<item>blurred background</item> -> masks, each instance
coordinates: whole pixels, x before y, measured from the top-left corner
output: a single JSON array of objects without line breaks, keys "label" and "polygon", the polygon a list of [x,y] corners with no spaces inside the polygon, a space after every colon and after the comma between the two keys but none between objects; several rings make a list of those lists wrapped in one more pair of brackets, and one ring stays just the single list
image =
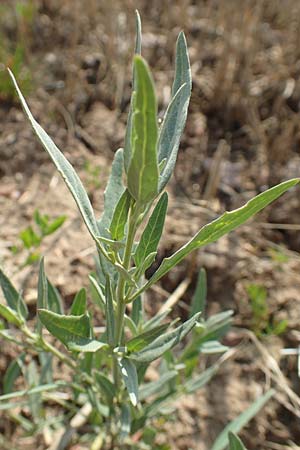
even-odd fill
[{"label": "blurred background", "polygon": [[[204,224],[225,210],[237,207],[259,192],[285,179],[300,176],[300,2],[296,0],[151,0],[114,0],[110,2],[99,0],[1,0],[0,5],[0,259],[17,283],[23,287],[27,301],[34,312],[35,262],[41,253],[46,254],[47,272],[68,303],[93,268],[93,247],[82,227],[73,203],[50,163],[31,132],[6,71],[6,65],[11,68],[36,117],[80,173],[96,211],[101,212],[103,191],[114,152],[123,144],[127,113],[131,94],[131,77],[135,27],[134,8],[140,11],[143,27],[143,56],[148,60],[155,80],[161,118],[169,102],[174,71],[174,51],[178,31],[185,30],[192,66],[193,90],[187,123],[174,176],[170,184],[170,208],[166,231],[156,264],[186,241]],[[208,274],[208,314],[227,308],[235,309],[235,328],[227,337],[226,345],[239,345],[242,350],[226,364],[209,389],[195,398],[186,398],[179,404],[176,426],[162,423],[162,437],[175,449],[209,449],[214,438],[226,423],[247,407],[271,381],[278,389],[278,395],[242,433],[248,450],[299,448],[299,381],[296,356],[283,355],[282,348],[297,349],[300,341],[299,264],[300,241],[299,194],[294,190],[270,207],[254,221],[184,262],[151,293],[152,300],[148,313],[154,313],[171,292],[181,285],[181,295],[176,307],[179,314],[184,317],[193,292],[199,267],[206,267]],[[29,253],[20,233],[32,225],[35,209],[52,218],[64,213],[67,218],[61,230]],[[10,418],[4,417],[0,430],[9,440],[14,433],[17,448],[25,448],[27,444]],[[0,361],[0,375],[12,357],[11,349],[4,349]],[[271,354],[282,372],[275,374],[269,359]]]}]

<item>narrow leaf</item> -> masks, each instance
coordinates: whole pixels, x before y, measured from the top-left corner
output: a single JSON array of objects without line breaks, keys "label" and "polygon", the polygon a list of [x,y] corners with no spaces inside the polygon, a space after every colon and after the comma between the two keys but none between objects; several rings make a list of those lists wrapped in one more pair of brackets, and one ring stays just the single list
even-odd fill
[{"label": "narrow leaf", "polygon": [[0,303],[0,316],[1,316],[8,322],[17,326],[20,326],[23,322],[23,321],[19,316],[17,312],[9,307],[6,306]]},{"label": "narrow leaf", "polygon": [[188,380],[184,385],[185,391],[190,394],[198,390],[207,384],[214,376],[217,372],[219,368],[220,364],[215,364],[202,372],[199,376],[193,378]]},{"label": "narrow leaf", "polygon": [[166,385],[178,375],[178,372],[174,370],[164,373],[158,380],[147,383],[141,386],[139,392],[139,397],[140,401],[145,400],[152,396],[156,394],[160,394]]},{"label": "narrow leaf", "polygon": [[77,293],[73,301],[71,308],[70,314],[75,316],[79,316],[82,315],[86,313],[87,305],[86,290],[82,287]]},{"label": "narrow leaf", "polygon": [[136,33],[135,50],[135,54],[141,54],[142,35],[141,22],[140,14],[139,14],[138,10],[135,10],[136,24]]},{"label": "narrow leaf", "polygon": [[113,383],[104,375],[98,372],[95,372],[95,378],[105,396],[110,404],[112,404],[114,396],[115,396],[115,387]]},{"label": "narrow leaf", "polygon": [[91,287],[94,295],[93,296],[94,301],[95,301],[102,311],[103,310],[105,309],[105,297],[102,289],[97,280],[91,275],[90,274],[89,279],[91,283]]},{"label": "narrow leaf", "polygon": [[197,312],[201,312],[203,316],[203,314],[205,309],[206,298],[207,292],[207,285],[206,272],[204,268],[202,268],[199,273],[197,281],[196,289],[192,299],[190,312],[190,316],[192,316]]},{"label": "narrow leaf", "polygon": [[267,393],[260,397],[247,409],[235,419],[227,425],[217,438],[212,447],[212,450],[221,450],[225,449],[228,445],[228,434],[230,431],[234,433],[238,433],[260,410],[274,394],[274,390],[272,389],[266,392]]},{"label": "narrow leaf", "polygon": [[21,374],[21,367],[25,359],[25,353],[22,353],[19,357],[13,360],[9,365],[7,369],[3,378],[3,390],[4,394],[11,393],[14,389],[14,384],[16,380]]},{"label": "narrow leaf", "polygon": [[48,302],[48,307],[51,311],[59,314],[63,314],[63,304],[62,299],[56,287],[52,285],[52,283],[47,278],[47,282]]},{"label": "narrow leaf", "polygon": [[131,203],[132,198],[127,188],[123,193],[118,202],[114,211],[111,224],[110,225],[110,233],[113,240],[120,241],[123,239],[125,232],[125,227],[127,222],[128,214]]},{"label": "narrow leaf", "polygon": [[168,197],[167,193],[164,193],[159,200],[155,207],[143,232],[141,238],[134,255],[135,263],[138,268],[148,256],[152,253],[156,252],[158,244],[160,240],[162,233],[167,209],[168,201]]},{"label": "narrow leaf", "polygon": [[172,175],[176,161],[181,135],[185,125],[189,103],[191,92],[192,83],[190,65],[186,41],[183,31],[178,36],[176,48],[176,58],[175,77],[172,89],[172,99],[169,105],[163,121],[159,136],[158,145],[158,160],[160,162],[166,159],[166,163],[161,173],[159,180],[159,192],[162,191]]},{"label": "narrow leaf", "polygon": [[131,403],[135,406],[137,405],[138,401],[138,380],[136,368],[133,362],[131,361],[127,358],[123,358],[119,360],[120,370],[121,368],[121,373],[127,389]]},{"label": "narrow leaf", "polygon": [[178,327],[174,330],[164,334],[157,338],[150,344],[148,345],[140,351],[131,353],[130,359],[140,362],[150,362],[158,358],[163,355],[166,351],[171,349],[183,339],[192,329],[195,325],[198,319],[200,314],[198,313],[187,321]]},{"label": "narrow leaf", "polygon": [[65,182],[73,197],[78,207],[89,232],[95,240],[98,233],[97,224],[91,204],[87,194],[79,178],[74,169],[48,135],[33,117],[19,88],[12,72],[8,69],[12,80],[14,84],[24,110],[36,134],[44,148],[48,153]]},{"label": "narrow leaf", "polygon": [[279,197],[290,188],[299,183],[300,179],[296,178],[282,183],[258,195],[249,201],[242,207],[230,212],[226,212],[217,219],[206,225],[185,245],[171,256],[163,260],[159,268],[145,286],[144,289],[146,289],[158,281],[162,277],[172,268],[180,262],[190,253],[194,250],[216,241],[221,237],[228,233],[247,221],[251,217],[259,212]]},{"label": "narrow leaf", "polygon": [[108,344],[112,347],[114,346],[115,338],[115,327],[114,310],[112,292],[110,280],[107,276],[106,283],[106,287],[105,291],[106,295],[106,307],[105,312],[106,310],[107,332],[107,338]]},{"label": "narrow leaf", "polygon": [[231,432],[228,433],[229,443],[229,450],[247,450],[238,436]]},{"label": "narrow leaf", "polygon": [[143,349],[144,347],[152,342],[165,331],[169,326],[168,322],[167,324],[160,325],[145,332],[135,337],[128,341],[126,345],[129,352],[137,352]]},{"label": "narrow leaf", "polygon": [[136,326],[138,326],[143,317],[143,308],[141,296],[140,296],[134,300],[132,304],[132,306],[131,317]]},{"label": "narrow leaf", "polygon": [[131,414],[129,406],[125,404],[122,404],[121,411],[121,418],[120,435],[120,439],[122,440],[126,438],[129,434],[130,433],[131,421]]},{"label": "narrow leaf", "polygon": [[167,309],[167,310],[163,312],[156,315],[147,321],[144,325],[144,331],[151,329],[154,327],[155,327],[161,323],[166,317],[169,313],[170,313],[171,309]]},{"label": "narrow leaf", "polygon": [[28,315],[28,311],[27,306],[21,295],[18,292],[8,278],[0,268],[0,283],[3,294],[8,306],[17,312],[21,311],[20,312],[23,318],[26,319]]},{"label": "narrow leaf", "polygon": [[139,56],[134,56],[134,62],[136,81],[136,90],[134,100],[132,122],[132,134],[131,138],[132,154],[128,170],[127,185],[132,196],[141,204],[145,204],[152,200],[157,195],[158,181],[157,142],[158,129],[157,124],[157,105],[153,82],[149,69],[145,61]]},{"label": "narrow leaf", "polygon": [[[45,272],[44,265],[44,258],[42,258],[40,262],[39,272],[38,283],[38,288],[37,305],[37,309],[47,309],[48,307],[48,283]],[[42,327],[42,325],[38,318],[37,325],[37,329],[38,333],[41,333]]]}]

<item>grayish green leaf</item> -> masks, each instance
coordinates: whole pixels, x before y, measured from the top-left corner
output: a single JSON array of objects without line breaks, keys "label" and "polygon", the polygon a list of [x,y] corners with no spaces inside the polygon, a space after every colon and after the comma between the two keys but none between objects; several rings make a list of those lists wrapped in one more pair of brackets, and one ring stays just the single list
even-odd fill
[{"label": "grayish green leaf", "polygon": [[79,316],[84,314],[86,313],[87,305],[86,290],[82,287],[77,293],[73,301],[71,308],[70,314],[75,316]]},{"label": "grayish green leaf", "polygon": [[127,222],[128,214],[130,207],[132,198],[127,188],[121,196],[117,204],[113,214],[112,221],[110,225],[110,233],[113,240],[120,241],[123,239],[125,232],[125,227]]},{"label": "grayish green leaf", "polygon": [[[45,272],[44,265],[44,258],[42,258],[40,262],[39,272],[38,283],[38,288],[37,305],[37,309],[47,309],[48,307],[48,283]],[[38,317],[37,324],[37,331],[40,335],[42,329],[42,325]]]},{"label": "grayish green leaf", "polygon": [[230,212],[226,212],[217,219],[201,228],[199,232],[185,245],[171,256],[163,260],[159,268],[145,286],[146,289],[155,283],[180,262],[190,253],[194,250],[216,241],[221,237],[228,233],[247,221],[250,218],[259,212],[289,189],[299,183],[300,179],[296,178],[282,183],[258,195],[249,201],[243,206]]},{"label": "grayish green leaf", "polygon": [[238,433],[260,410],[269,400],[273,396],[275,392],[272,388],[271,390],[267,391],[264,395],[260,397],[247,409],[235,419],[227,425],[224,429],[220,434],[214,443],[211,450],[221,450],[225,449],[228,445],[228,432]]},{"label": "grayish green leaf", "polygon": [[139,400],[138,399],[138,380],[136,368],[134,363],[127,358],[123,358],[119,360],[120,370],[121,368],[121,373],[127,389],[131,403],[135,406],[136,406]]},{"label": "grayish green leaf", "polygon": [[103,392],[107,399],[109,404],[112,404],[115,394],[115,387],[114,385],[106,376],[99,372],[95,372],[95,378],[100,387],[102,392]]},{"label": "grayish green leaf", "polygon": [[63,314],[63,312],[64,312],[62,299],[56,287],[52,285],[52,283],[47,278],[47,282],[48,288],[47,286],[48,296],[48,306],[49,310],[58,314]]},{"label": "grayish green leaf", "polygon": [[171,309],[167,309],[167,310],[163,312],[156,315],[150,319],[145,323],[143,328],[144,330],[145,331],[157,326],[158,325],[164,320],[171,311]]},{"label": "grayish green leaf", "polygon": [[176,161],[181,135],[185,125],[189,103],[191,92],[192,83],[190,65],[186,41],[183,31],[178,36],[176,48],[176,58],[175,77],[172,89],[172,99],[167,110],[160,130],[158,144],[158,160],[160,162],[166,159],[166,163],[159,177],[159,193],[163,190],[172,175]]},{"label": "grayish green leaf", "polygon": [[28,311],[27,306],[21,295],[18,292],[8,278],[0,268],[0,283],[3,294],[8,306],[15,311],[20,313],[23,318],[26,319],[28,315]]},{"label": "grayish green leaf", "polygon": [[104,311],[105,307],[105,296],[101,287],[97,280],[91,275],[90,274],[89,279],[91,283],[91,287],[93,291],[93,298],[94,300],[100,308],[100,309]]},{"label": "grayish green leaf", "polygon": [[204,268],[202,268],[199,273],[197,281],[196,289],[192,299],[190,312],[190,316],[194,315],[197,312],[201,312],[203,316],[203,314],[205,309],[206,298],[207,292],[207,285],[206,272]]},{"label": "grayish green leaf", "polygon": [[177,344],[190,332],[195,325],[198,319],[200,314],[198,313],[187,321],[172,331],[168,332],[157,338],[150,344],[138,352],[131,353],[130,359],[140,362],[150,362],[158,358]]},{"label": "grayish green leaf", "polygon": [[4,375],[3,380],[3,390],[4,394],[6,394],[12,392],[14,387],[14,383],[21,373],[21,368],[23,364],[25,357],[26,353],[22,353],[21,355],[12,361],[11,362],[8,367]]},{"label": "grayish green leaf", "polygon": [[129,406],[125,404],[122,404],[121,411],[121,417],[120,432],[120,436],[121,440],[125,439],[129,434],[130,433],[131,423],[131,414]]},{"label": "grayish green leaf", "polygon": [[140,240],[134,255],[134,260],[138,268],[142,264],[151,253],[155,253],[162,234],[167,209],[168,201],[168,197],[167,193],[163,193],[161,197],[155,207],[143,232]]},{"label": "grayish green leaf", "polygon": [[16,311],[0,303],[0,316],[1,316],[8,322],[17,326],[19,326],[23,323],[23,319],[21,319]]},{"label": "grayish green leaf", "polygon": [[128,341],[126,345],[129,352],[137,352],[143,349],[144,347],[152,342],[165,331],[169,327],[169,323],[161,325],[160,325],[149,330],[136,336],[130,340]]},{"label": "grayish green leaf", "polygon": [[238,436],[231,432],[228,433],[229,443],[229,450],[247,450]]},{"label": "grayish green leaf", "polygon": [[198,376],[188,380],[184,385],[184,388],[187,393],[192,393],[198,390],[207,384],[213,377],[217,372],[219,368],[220,365],[217,363],[205,370]]},{"label": "grayish green leaf", "polygon": [[157,105],[153,82],[149,69],[145,61],[139,56],[134,56],[134,62],[136,81],[136,89],[133,106],[132,125],[131,139],[132,153],[128,170],[127,185],[130,192],[137,202],[143,205],[154,199],[157,194],[159,172],[157,158],[157,137],[158,133],[157,120]]},{"label": "grayish green leaf", "polygon": [[139,390],[139,397],[140,401],[143,401],[156,394],[160,394],[166,385],[178,375],[178,373],[176,370],[172,370],[165,373],[161,376],[160,376],[158,380],[142,385]]},{"label": "grayish green leaf", "polygon": [[97,223],[94,214],[89,198],[77,174],[72,166],[57,147],[48,135],[33,117],[20,90],[14,77],[11,71],[8,69],[24,110],[34,130],[42,145],[48,153],[65,182],[73,197],[77,205],[90,234],[95,240],[98,233]]},{"label": "grayish green leaf", "polygon": [[215,354],[222,353],[226,352],[229,348],[226,346],[222,345],[219,341],[215,340],[210,340],[205,342],[201,345],[200,352],[204,354]]},{"label": "grayish green leaf", "polygon": [[106,279],[106,287],[105,291],[106,295],[106,307],[105,311],[106,311],[107,332],[107,336],[108,344],[112,347],[114,346],[115,338],[115,327],[114,310],[112,292],[111,284],[108,276]]}]

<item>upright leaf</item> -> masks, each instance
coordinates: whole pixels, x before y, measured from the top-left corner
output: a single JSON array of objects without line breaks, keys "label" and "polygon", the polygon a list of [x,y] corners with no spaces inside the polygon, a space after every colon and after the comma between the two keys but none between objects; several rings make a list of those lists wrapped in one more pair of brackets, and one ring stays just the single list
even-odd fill
[{"label": "upright leaf", "polygon": [[85,314],[86,312],[87,305],[86,290],[82,287],[77,293],[73,301],[71,308],[70,314],[75,316],[79,316]]},{"label": "upright leaf", "polygon": [[27,306],[21,295],[18,292],[8,278],[0,268],[0,283],[3,294],[8,306],[15,311],[21,313],[22,317],[26,319],[28,315],[28,311]]},{"label": "upright leaf", "polygon": [[201,312],[202,314],[204,313],[207,291],[207,287],[206,272],[204,268],[202,268],[199,273],[197,281],[196,289],[192,299],[191,307],[190,312],[190,316],[192,316],[197,312]]},{"label": "upright leaf", "polygon": [[158,378],[160,379],[145,384],[140,387],[139,394],[140,401],[145,400],[152,396],[156,394],[160,394],[166,385],[175,378],[178,374],[177,370],[172,370],[165,373]]},{"label": "upright leaf", "polygon": [[183,339],[192,329],[195,325],[198,319],[200,314],[198,313],[187,321],[172,331],[170,331],[162,335],[157,338],[151,343],[145,347],[141,351],[130,353],[130,359],[134,360],[138,362],[150,362],[158,358],[163,355],[166,351],[171,349]]},{"label": "upright leaf", "polygon": [[[146,289],[155,283],[168,272],[173,267],[183,260],[186,256],[194,250],[216,241],[221,237],[228,233],[247,221],[251,217],[259,212],[279,197],[290,188],[299,183],[300,179],[296,178],[282,183],[269,189],[250,200],[243,206],[230,212],[226,212],[217,219],[201,228],[201,230],[185,245],[171,256],[163,260],[159,268],[145,286]],[[136,295],[140,294],[138,291]]]},{"label": "upright leaf", "polygon": [[105,291],[106,295],[106,301],[105,306],[107,326],[107,336],[108,344],[113,347],[114,346],[115,338],[115,329],[114,310],[112,292],[111,285],[109,277],[107,277],[106,282],[106,287]]},{"label": "upright leaf", "polygon": [[20,356],[12,361],[11,362],[8,367],[3,378],[3,394],[7,394],[13,391],[14,385],[16,380],[21,374],[21,368],[25,359],[26,354],[22,353]]},{"label": "upright leaf", "polygon": [[24,110],[35,132],[41,143],[51,158],[66,184],[72,195],[79,209],[87,228],[94,240],[98,234],[97,224],[91,204],[87,194],[79,178],[74,169],[52,140],[34,118],[31,113],[11,71],[8,69]]},{"label": "upright leaf", "polygon": [[48,307],[51,311],[59,314],[63,314],[63,304],[62,299],[56,287],[52,285],[52,283],[47,278],[48,288],[47,287],[48,295]]},{"label": "upright leaf", "polygon": [[136,81],[136,91],[134,96],[132,122],[131,142],[132,152],[130,163],[128,170],[127,184],[130,192],[137,202],[143,205],[148,203],[157,195],[158,181],[157,142],[158,129],[157,124],[157,105],[153,81],[148,67],[145,61],[139,56],[135,56],[134,62]]},{"label": "upright leaf", "polygon": [[103,237],[110,237],[108,230],[112,220],[114,210],[119,200],[125,189],[122,179],[123,169],[123,149],[118,149],[115,154],[114,159],[112,164],[111,173],[108,181],[107,186],[104,192],[104,204],[103,213],[101,217],[98,221],[98,233]]},{"label": "upright leaf", "polygon": [[125,232],[125,227],[127,222],[128,214],[131,203],[132,198],[127,188],[123,193],[118,202],[114,211],[112,219],[110,226],[110,233],[113,240],[120,241],[123,239]]},{"label": "upright leaf", "polygon": [[[124,167],[127,174],[128,172],[129,166],[131,158],[132,145],[131,138],[132,128],[133,100],[134,96],[134,92],[133,92],[131,98],[130,106],[128,116],[126,131],[125,139],[124,158]],[[140,55],[141,53],[142,32],[140,15],[136,9],[136,31],[135,50],[135,54]],[[136,84],[135,69],[133,66],[133,91],[136,91]]]},{"label": "upright leaf", "polygon": [[151,216],[142,234],[141,238],[134,255],[135,262],[137,267],[138,267],[145,261],[149,254],[156,252],[158,244],[160,240],[162,233],[167,209],[168,201],[168,197],[167,193],[164,193],[159,200],[154,209]]},{"label": "upright leaf", "polygon": [[178,36],[176,48],[176,58],[175,77],[172,89],[172,99],[169,105],[163,121],[159,135],[158,146],[158,159],[160,164],[165,158],[166,162],[159,177],[159,193],[163,190],[171,176],[176,162],[181,135],[185,125],[189,103],[191,92],[192,83],[190,65],[186,41],[183,31]]},{"label": "upright leaf", "polygon": [[267,391],[264,395],[260,397],[247,409],[235,419],[227,425],[224,429],[220,434],[214,443],[211,450],[221,450],[225,449],[228,445],[228,439],[229,441],[228,434],[229,432],[238,433],[260,410],[274,394],[274,390],[272,389]]},{"label": "upright leaf", "polygon": [[119,360],[119,362],[121,373],[123,378],[129,395],[130,400],[134,407],[135,406],[136,406],[138,402],[138,380],[136,368],[133,362],[126,358],[123,358]]},{"label": "upright leaf", "polygon": [[231,432],[228,433],[229,443],[229,450],[247,450],[238,436]]},{"label": "upright leaf", "polygon": [[168,322],[167,324],[163,324],[153,328],[138,335],[128,341],[126,345],[129,352],[136,352],[142,350],[144,347],[152,342],[159,336],[168,328],[170,324]]},{"label": "upright leaf", "polygon": [[[37,305],[37,309],[47,309],[48,307],[48,283],[45,272],[44,265],[44,258],[42,258],[40,262],[39,274],[38,281],[38,288]],[[38,318],[37,325],[37,329],[38,333],[41,333],[42,327],[42,325]]]}]

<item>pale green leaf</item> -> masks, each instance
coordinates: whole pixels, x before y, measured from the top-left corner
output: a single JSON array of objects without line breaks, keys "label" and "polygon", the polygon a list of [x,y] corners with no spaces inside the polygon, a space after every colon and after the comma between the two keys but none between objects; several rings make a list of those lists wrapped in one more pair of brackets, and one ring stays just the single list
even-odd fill
[{"label": "pale green leaf", "polygon": [[163,260],[159,268],[145,286],[144,289],[146,289],[155,283],[181,261],[190,253],[194,250],[216,241],[221,237],[233,230],[244,223],[250,218],[259,212],[279,197],[290,188],[299,183],[300,179],[296,178],[282,183],[258,195],[249,201],[243,206],[230,212],[226,212],[217,219],[206,225],[185,245],[171,256]]},{"label": "pale green leaf", "polygon": [[161,376],[160,376],[158,380],[147,383],[141,386],[139,390],[139,397],[140,401],[144,400],[149,399],[149,397],[154,395],[156,394],[160,394],[166,385],[175,378],[178,374],[177,370],[173,370],[165,373]]},{"label": "pale green leaf", "polygon": [[275,391],[271,389],[261,396],[247,409],[235,419],[227,425],[224,429],[220,434],[214,443],[211,450],[221,450],[225,449],[228,445],[228,432],[238,433],[261,409],[269,400],[273,396]]},{"label": "pale green leaf", "polygon": [[0,303],[0,316],[1,316],[8,322],[17,326],[19,326],[23,323],[23,319],[21,319],[16,311]]},{"label": "pale green leaf", "polygon": [[127,358],[123,358],[119,360],[120,370],[121,368],[121,373],[127,389],[131,403],[135,406],[136,406],[139,400],[138,399],[138,380],[136,368],[134,363]]},{"label": "pale green leaf", "polygon": [[105,308],[107,327],[107,340],[109,345],[113,347],[114,346],[115,338],[115,327],[114,308],[113,303],[112,290],[110,280],[108,276],[106,279],[106,286],[105,290],[106,298],[106,308]]},{"label": "pale green leaf", "polygon": [[[39,272],[38,283],[38,288],[37,305],[37,309],[47,309],[48,307],[48,283],[45,272],[44,263],[44,258],[42,258],[40,262]],[[38,317],[37,324],[37,330],[40,335],[42,329],[42,325]]]},{"label": "pale green leaf", "polygon": [[114,211],[109,231],[113,240],[120,241],[123,239],[125,232],[125,227],[127,222],[128,214],[130,207],[132,198],[127,188],[123,193],[118,202]]},{"label": "pale green leaf", "polygon": [[238,436],[231,432],[228,433],[229,443],[229,450],[247,450]]},{"label": "pale green leaf", "polygon": [[159,179],[159,192],[162,191],[172,175],[176,161],[181,136],[185,125],[189,103],[191,92],[192,83],[190,65],[186,41],[183,31],[178,36],[176,48],[176,56],[175,77],[172,89],[172,99],[167,110],[160,130],[158,142],[158,159],[160,163],[166,158],[166,162],[161,172]]},{"label": "pale green leaf", "polygon": [[187,321],[185,322],[174,330],[166,333],[162,335],[157,338],[151,343],[138,352],[134,352],[130,354],[130,359],[140,362],[150,362],[158,358],[163,355],[166,351],[171,349],[183,339],[193,328],[195,326],[200,314],[198,313]]},{"label": "pale green leaf", "polygon": [[169,326],[168,322],[167,324],[160,325],[142,333],[136,336],[127,342],[126,347],[127,345],[128,352],[137,352],[143,349],[144,347],[152,342],[165,331]]},{"label": "pale green leaf", "polygon": [[140,240],[135,252],[134,257],[135,262],[137,267],[141,265],[151,253],[155,253],[162,234],[167,209],[168,201],[168,197],[167,193],[164,193],[159,200],[155,207],[143,232]]},{"label": "pale green leaf", "polygon": [[64,310],[63,309],[63,304],[62,299],[56,287],[52,285],[52,283],[47,278],[47,282],[48,286],[47,288],[48,294],[48,307],[51,311],[59,314],[63,314]]},{"label": "pale green leaf", "polygon": [[129,406],[126,404],[122,404],[121,410],[121,414],[120,433],[120,439],[122,440],[124,439],[129,435],[131,426],[131,412]]},{"label": "pale green leaf", "polygon": [[30,111],[24,98],[11,71],[8,69],[24,110],[35,132],[41,143],[51,158],[66,184],[72,195],[76,203],[86,225],[88,230],[95,241],[98,233],[97,225],[93,210],[88,196],[79,178],[74,169],[49,136],[38,123],[34,118]]},{"label": "pale green leaf", "polygon": [[27,306],[21,295],[18,292],[8,278],[0,268],[0,283],[3,294],[8,306],[15,311],[20,313],[23,318],[26,319],[28,315],[28,311]]},{"label": "pale green leaf", "polygon": [[110,404],[112,404],[115,394],[116,389],[114,385],[106,376],[101,373],[96,371],[95,374],[95,378],[105,396]]},{"label": "pale green leaf", "polygon": [[86,313],[87,305],[86,290],[82,287],[77,293],[73,301],[70,312],[71,315],[78,316],[82,315]]},{"label": "pale green leaf", "polygon": [[134,62],[136,81],[136,90],[134,98],[132,121],[131,141],[132,153],[130,163],[128,170],[127,185],[130,192],[136,201],[143,205],[154,199],[157,194],[158,182],[157,142],[158,129],[157,122],[157,105],[153,82],[149,69],[145,61],[139,56],[134,56]]},{"label": "pale green leaf", "polygon": [[12,392],[16,380],[21,374],[21,368],[23,364],[25,357],[26,353],[22,353],[21,355],[12,361],[11,362],[8,367],[4,375],[3,380],[3,390],[4,394],[6,394]]},{"label": "pale green leaf", "polygon": [[202,268],[199,273],[196,287],[195,292],[192,298],[190,313],[190,316],[194,315],[197,312],[201,312],[203,315],[205,308],[206,299],[207,291],[207,287],[206,272],[204,268]]}]

